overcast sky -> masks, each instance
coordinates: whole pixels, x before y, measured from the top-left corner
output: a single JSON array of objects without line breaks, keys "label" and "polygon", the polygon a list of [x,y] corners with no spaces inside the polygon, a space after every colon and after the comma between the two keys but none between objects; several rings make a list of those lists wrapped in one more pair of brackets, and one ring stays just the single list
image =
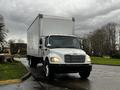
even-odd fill
[{"label": "overcast sky", "polygon": [[0,13],[3,17],[4,15],[4,20],[9,31],[7,39],[24,39],[26,42],[26,31],[28,27],[32,22],[34,19],[38,14],[39,13],[51,15],[64,16],[75,17],[76,19],[76,33],[82,35],[86,33],[86,32],[90,32],[109,22],[115,22],[120,23],[120,0],[0,0]]}]

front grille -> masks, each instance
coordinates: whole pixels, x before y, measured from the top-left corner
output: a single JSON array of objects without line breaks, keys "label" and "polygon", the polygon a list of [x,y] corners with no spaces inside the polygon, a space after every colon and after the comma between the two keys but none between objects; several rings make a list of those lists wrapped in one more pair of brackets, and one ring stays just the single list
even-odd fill
[{"label": "front grille", "polygon": [[65,62],[68,63],[81,63],[85,62],[85,55],[65,55],[64,58],[65,58]]}]

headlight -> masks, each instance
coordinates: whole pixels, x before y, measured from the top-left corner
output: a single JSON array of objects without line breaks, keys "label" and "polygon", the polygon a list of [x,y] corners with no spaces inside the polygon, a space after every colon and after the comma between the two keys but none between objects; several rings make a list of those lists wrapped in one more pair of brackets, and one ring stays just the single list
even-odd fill
[{"label": "headlight", "polygon": [[90,56],[86,55],[86,61],[91,63],[91,61]]},{"label": "headlight", "polygon": [[51,59],[51,62],[59,62],[61,60],[57,57],[51,57],[50,61]]}]

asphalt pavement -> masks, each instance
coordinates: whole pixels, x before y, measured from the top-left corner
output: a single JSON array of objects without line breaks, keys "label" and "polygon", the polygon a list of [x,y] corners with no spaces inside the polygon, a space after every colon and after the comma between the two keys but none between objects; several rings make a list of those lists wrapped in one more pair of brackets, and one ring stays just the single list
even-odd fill
[{"label": "asphalt pavement", "polygon": [[97,65],[93,65],[93,69],[90,76],[87,80],[81,80],[79,74],[77,73],[64,74],[56,75],[54,80],[50,81],[49,80],[45,80],[42,76],[42,66],[39,64],[37,68],[29,68],[26,58],[20,58],[22,59],[17,59],[19,60],[26,66],[31,73],[33,75],[30,78],[23,82],[19,84],[6,85],[0,86],[0,90],[120,90],[120,66],[113,66]]}]

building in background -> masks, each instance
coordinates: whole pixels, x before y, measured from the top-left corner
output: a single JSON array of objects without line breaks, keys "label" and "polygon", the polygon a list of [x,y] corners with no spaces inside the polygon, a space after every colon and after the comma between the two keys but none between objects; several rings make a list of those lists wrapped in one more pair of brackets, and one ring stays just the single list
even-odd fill
[{"label": "building in background", "polygon": [[11,53],[12,55],[17,54],[19,54],[25,56],[26,55],[27,45],[26,43],[11,43],[10,46]]}]

